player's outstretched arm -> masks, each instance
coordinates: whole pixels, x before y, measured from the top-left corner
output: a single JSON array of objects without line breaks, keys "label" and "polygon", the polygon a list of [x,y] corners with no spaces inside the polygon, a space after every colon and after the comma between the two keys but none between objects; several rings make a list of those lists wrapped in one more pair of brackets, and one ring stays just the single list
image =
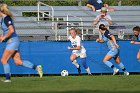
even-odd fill
[{"label": "player's outstretched arm", "polygon": [[130,43],[133,44],[140,44],[140,42],[131,41]]},{"label": "player's outstretched arm", "polygon": [[112,35],[110,36],[116,47],[119,48],[119,45],[118,45],[114,36],[115,35]]},{"label": "player's outstretched arm", "polygon": [[100,40],[99,38],[95,40],[97,41],[96,42],[100,43],[104,43],[104,40]]}]

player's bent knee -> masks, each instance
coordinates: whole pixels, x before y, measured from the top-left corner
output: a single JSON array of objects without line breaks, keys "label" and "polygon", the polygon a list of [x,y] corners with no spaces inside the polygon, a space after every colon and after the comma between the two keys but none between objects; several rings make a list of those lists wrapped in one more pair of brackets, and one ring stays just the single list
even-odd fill
[{"label": "player's bent knee", "polygon": [[140,60],[140,57],[137,57],[138,60]]},{"label": "player's bent knee", "polygon": [[7,60],[6,62],[5,59],[1,59],[1,63],[3,64],[7,64]]},{"label": "player's bent knee", "polygon": [[19,63],[14,63],[18,66],[21,66],[23,64]]},{"label": "player's bent knee", "polygon": [[70,58],[70,59],[72,63],[75,59],[74,58]]},{"label": "player's bent knee", "polygon": [[103,61],[103,63],[107,61],[108,60],[103,59],[102,63]]},{"label": "player's bent knee", "polygon": [[18,61],[17,63],[16,61],[14,62],[17,66],[21,66],[22,64],[23,63]]},{"label": "player's bent knee", "polygon": [[73,61],[73,57],[71,56],[70,55],[70,60]]},{"label": "player's bent knee", "polygon": [[103,60],[103,62],[105,62],[111,59],[107,57],[106,56]]},{"label": "player's bent knee", "polygon": [[73,61],[77,58],[75,56],[71,55],[70,58],[71,61]]}]

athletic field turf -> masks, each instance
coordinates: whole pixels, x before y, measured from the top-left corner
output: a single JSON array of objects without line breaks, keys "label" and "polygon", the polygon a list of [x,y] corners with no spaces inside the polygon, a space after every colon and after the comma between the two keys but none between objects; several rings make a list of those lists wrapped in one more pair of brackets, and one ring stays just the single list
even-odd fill
[{"label": "athletic field turf", "polygon": [[[46,76],[42,78],[34,77],[12,77],[12,82],[10,83],[6,83],[0,82],[0,93],[140,93],[140,75],[136,75],[124,76],[120,75],[114,76],[108,75],[105,75],[101,76],[70,76],[66,77],[56,76]],[[4,77],[0,78],[3,79],[3,78]]]}]

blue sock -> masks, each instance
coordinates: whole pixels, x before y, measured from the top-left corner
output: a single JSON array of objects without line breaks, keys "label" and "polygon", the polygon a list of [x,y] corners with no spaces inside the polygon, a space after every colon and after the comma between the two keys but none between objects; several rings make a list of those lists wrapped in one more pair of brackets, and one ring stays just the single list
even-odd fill
[{"label": "blue sock", "polygon": [[88,67],[86,62],[86,58],[81,58],[81,61],[84,68],[87,69]]},{"label": "blue sock", "polygon": [[107,61],[103,63],[105,64],[109,67],[113,69],[114,69],[114,65],[109,61]]},{"label": "blue sock", "polygon": [[36,69],[36,65],[33,64],[29,61],[24,61],[26,60],[22,61],[23,62],[22,66],[33,69]]},{"label": "blue sock", "polygon": [[8,63],[7,64],[3,64],[4,71],[6,79],[6,80],[10,80],[11,75],[10,72],[10,67]]},{"label": "blue sock", "polygon": [[123,63],[118,64],[118,66],[124,71],[126,71],[125,67],[124,67]]}]

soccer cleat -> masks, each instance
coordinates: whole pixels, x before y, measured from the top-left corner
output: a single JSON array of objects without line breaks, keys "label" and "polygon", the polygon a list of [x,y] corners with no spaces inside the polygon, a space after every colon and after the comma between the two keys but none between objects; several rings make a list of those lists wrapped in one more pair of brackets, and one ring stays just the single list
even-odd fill
[{"label": "soccer cleat", "polygon": [[94,76],[92,74],[88,74],[88,76]]},{"label": "soccer cleat", "polygon": [[77,67],[78,73],[79,74],[81,74],[81,69],[80,64],[78,69]]},{"label": "soccer cleat", "polygon": [[11,81],[11,80],[1,80],[6,83],[12,82]]},{"label": "soccer cleat", "polygon": [[42,66],[40,65],[38,65],[37,68],[38,73],[41,79],[43,76]]},{"label": "soccer cleat", "polygon": [[128,76],[129,74],[129,72],[124,72],[124,75]]},{"label": "soccer cleat", "polygon": [[119,69],[115,68],[113,74],[114,75],[116,75],[119,71]]}]

